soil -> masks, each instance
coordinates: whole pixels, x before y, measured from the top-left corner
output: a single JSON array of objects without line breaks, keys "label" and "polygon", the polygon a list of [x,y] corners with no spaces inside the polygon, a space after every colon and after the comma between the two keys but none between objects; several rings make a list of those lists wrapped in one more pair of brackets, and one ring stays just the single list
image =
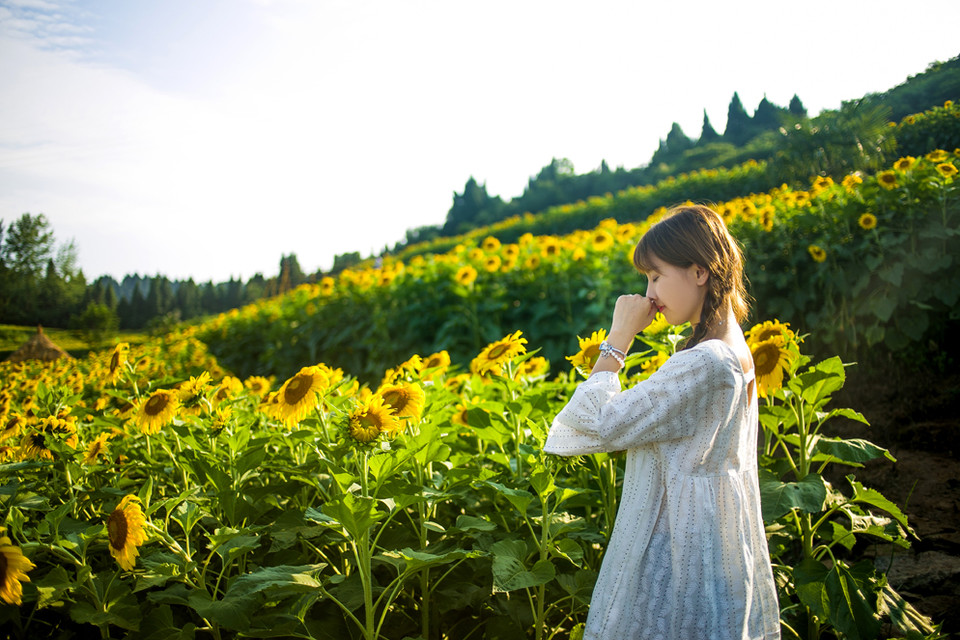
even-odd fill
[{"label": "soil", "polygon": [[897,461],[874,460],[861,469],[835,465],[827,478],[839,488],[847,487],[844,475],[852,474],[866,486],[877,490],[901,508],[918,537],[907,550],[886,545],[873,545],[861,551],[864,557],[872,557],[879,570],[886,571],[890,584],[919,611],[942,624],[942,633],[960,636],[960,456],[960,373],[938,373],[931,370],[902,372],[871,372],[852,367],[847,369],[847,385],[835,394],[829,408],[848,407],[858,411],[870,422],[870,427],[853,421],[837,420],[824,426],[827,432],[845,437],[863,438],[888,449]]}]

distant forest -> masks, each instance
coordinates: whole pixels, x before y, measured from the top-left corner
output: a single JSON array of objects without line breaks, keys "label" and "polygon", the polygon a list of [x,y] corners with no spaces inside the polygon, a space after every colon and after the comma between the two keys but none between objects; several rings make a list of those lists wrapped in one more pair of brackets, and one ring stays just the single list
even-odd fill
[{"label": "distant forest", "polygon": [[[406,238],[382,254],[396,253],[413,244],[444,237],[452,237],[522,213],[538,214],[548,208],[655,182],[693,170],[735,166],[747,160],[774,160],[784,164],[809,162],[809,155],[823,156],[832,136],[838,145],[848,145],[850,140],[948,100],[960,100],[960,55],[946,62],[934,62],[925,70],[884,93],[869,94],[811,118],[796,94],[787,106],[778,106],[763,98],[750,115],[736,92],[731,96],[724,133],[717,132],[705,112],[699,137],[692,139],[674,122],[647,164],[633,169],[610,168],[605,161],[595,170],[577,175],[570,160],[554,158],[529,180],[523,193],[509,201],[488,193],[485,185],[470,177],[460,192],[455,192],[444,223],[407,230]],[[304,274],[294,254],[281,256],[277,275],[267,277],[258,273],[248,280],[196,283],[193,279],[172,281],[164,276],[127,275],[119,282],[107,275],[90,282],[76,265],[78,251],[72,241],[58,245],[46,216],[27,213],[9,223],[0,219],[0,323],[70,328],[100,334],[117,330],[161,329],[181,321],[218,313],[278,294],[364,261],[358,251],[336,255],[331,271]],[[792,169],[783,175],[812,175],[825,173],[822,164],[811,163],[808,174]],[[905,156],[911,151],[902,144],[895,152]]]}]

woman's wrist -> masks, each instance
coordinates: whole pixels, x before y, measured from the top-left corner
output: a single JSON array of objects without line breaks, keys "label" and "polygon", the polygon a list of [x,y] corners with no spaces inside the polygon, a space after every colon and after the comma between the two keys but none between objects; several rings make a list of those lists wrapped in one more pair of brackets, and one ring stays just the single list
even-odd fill
[{"label": "woman's wrist", "polygon": [[625,353],[628,351],[634,337],[634,334],[613,328],[609,333],[606,340],[612,347]]}]

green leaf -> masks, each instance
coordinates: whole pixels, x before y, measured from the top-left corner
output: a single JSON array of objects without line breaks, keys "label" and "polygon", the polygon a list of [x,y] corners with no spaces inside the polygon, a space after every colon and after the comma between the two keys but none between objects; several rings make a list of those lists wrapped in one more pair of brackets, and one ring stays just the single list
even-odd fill
[{"label": "green leaf", "polygon": [[426,552],[414,550],[408,547],[398,551],[393,551],[385,553],[384,555],[403,560],[406,572],[414,572],[424,568],[448,564],[469,557],[479,557],[482,552],[459,549],[441,554],[434,554]]},{"label": "green leaf", "polygon": [[829,571],[821,562],[812,558],[806,558],[796,565],[793,570],[793,581],[798,597],[803,604],[810,608],[813,613],[822,619],[827,619],[829,610],[828,597],[825,585],[825,580]]},{"label": "green leaf", "polygon": [[762,516],[765,522],[772,522],[795,508],[805,513],[817,513],[821,511],[827,494],[826,487],[821,476],[812,472],[798,482],[782,482],[774,478],[762,477],[760,481]]},{"label": "green leaf", "polygon": [[828,620],[840,631],[853,640],[864,638],[875,638],[879,635],[880,623],[878,612],[879,605],[874,566],[868,561],[863,561],[848,569],[842,562],[837,562],[829,572],[824,581],[829,603],[829,612]]},{"label": "green leaf", "polygon": [[229,562],[243,554],[256,549],[260,546],[259,536],[250,534],[248,530],[239,530],[229,527],[223,527],[215,530],[213,534],[209,534],[210,546],[225,562]]},{"label": "green leaf", "polygon": [[556,574],[554,566],[549,560],[538,560],[529,571],[524,564],[527,555],[526,544],[522,541],[510,541],[504,540],[491,545],[490,552],[494,556],[492,568],[494,583],[494,592],[508,592],[523,588],[532,587],[547,583],[554,578]]},{"label": "green leaf", "polygon": [[563,538],[554,544],[552,550],[554,554],[566,559],[578,567],[582,567],[583,559],[583,550],[579,544],[574,540],[570,538]]},{"label": "green leaf", "polygon": [[496,489],[498,493],[509,501],[516,509],[521,514],[526,514],[528,507],[534,496],[527,491],[514,489],[505,486],[501,484],[490,481],[485,481],[484,484]]},{"label": "green leaf", "polygon": [[530,479],[531,484],[538,495],[542,498],[550,495],[556,488],[553,476],[546,468],[539,468],[532,473]]},{"label": "green leaf", "polygon": [[496,531],[497,525],[484,519],[478,517],[466,515],[459,515],[456,521],[456,528],[461,531]]},{"label": "green leaf", "polygon": [[63,567],[59,566],[55,566],[49,573],[35,583],[39,593],[39,597],[37,607],[42,608],[59,601],[62,595],[74,587],[73,582]]},{"label": "green leaf", "polygon": [[894,520],[884,517],[854,513],[849,510],[844,510],[851,521],[851,528],[854,533],[869,535],[898,545],[904,548],[910,548],[910,543],[905,533]]},{"label": "green leaf", "polygon": [[817,450],[836,459],[841,462],[851,464],[856,464],[883,457],[895,462],[895,460],[888,450],[863,439],[846,439],[821,437],[816,444]]},{"label": "green leaf", "polygon": [[251,573],[240,576],[231,583],[226,592],[226,597],[245,597],[258,592],[269,591],[272,598],[277,599],[281,596],[291,595],[297,593],[308,593],[320,587],[320,582],[314,578],[327,564],[319,564],[293,565],[281,565],[261,568]]},{"label": "green leaf", "polygon": [[181,627],[174,621],[171,608],[167,605],[156,607],[151,607],[141,623],[142,630],[138,636],[138,640],[194,640],[196,627],[193,623],[186,623]]},{"label": "green leaf", "polygon": [[867,504],[881,509],[893,516],[910,534],[916,537],[915,532],[909,527],[906,516],[902,512],[896,505],[874,489],[865,488],[862,484],[856,481],[854,475],[847,475],[847,479],[850,483],[854,491],[854,496],[850,502]]},{"label": "green leaf", "polygon": [[256,613],[257,600],[254,596],[240,597],[225,597],[221,600],[213,600],[207,592],[197,590],[191,592],[188,597],[188,605],[202,617],[217,623],[226,628],[242,632],[250,627],[250,616]]},{"label": "green leaf", "polygon": [[881,591],[880,608],[881,613],[889,617],[891,621],[898,629],[909,637],[915,637],[920,634],[925,637],[935,633],[936,629],[931,619],[923,615],[907,602],[891,587],[885,583]]},{"label": "green leaf", "polygon": [[369,497],[359,497],[347,492],[334,501],[325,503],[322,507],[323,512],[340,523],[355,540],[360,538],[372,525],[386,515],[377,510],[377,501]]}]

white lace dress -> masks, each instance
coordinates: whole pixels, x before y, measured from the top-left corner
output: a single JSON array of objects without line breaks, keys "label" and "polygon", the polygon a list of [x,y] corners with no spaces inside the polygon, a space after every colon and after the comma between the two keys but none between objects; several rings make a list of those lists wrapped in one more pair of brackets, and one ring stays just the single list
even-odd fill
[{"label": "white lace dress", "polygon": [[595,585],[584,640],[779,639],[780,633],[778,604],[761,514],[757,469],[757,400],[751,389],[752,373],[745,374],[733,349],[721,340],[709,340],[673,355],[653,376],[622,392],[617,374],[598,371],[581,384],[553,422],[544,450],[561,456],[627,450],[622,494],[613,532]]}]

